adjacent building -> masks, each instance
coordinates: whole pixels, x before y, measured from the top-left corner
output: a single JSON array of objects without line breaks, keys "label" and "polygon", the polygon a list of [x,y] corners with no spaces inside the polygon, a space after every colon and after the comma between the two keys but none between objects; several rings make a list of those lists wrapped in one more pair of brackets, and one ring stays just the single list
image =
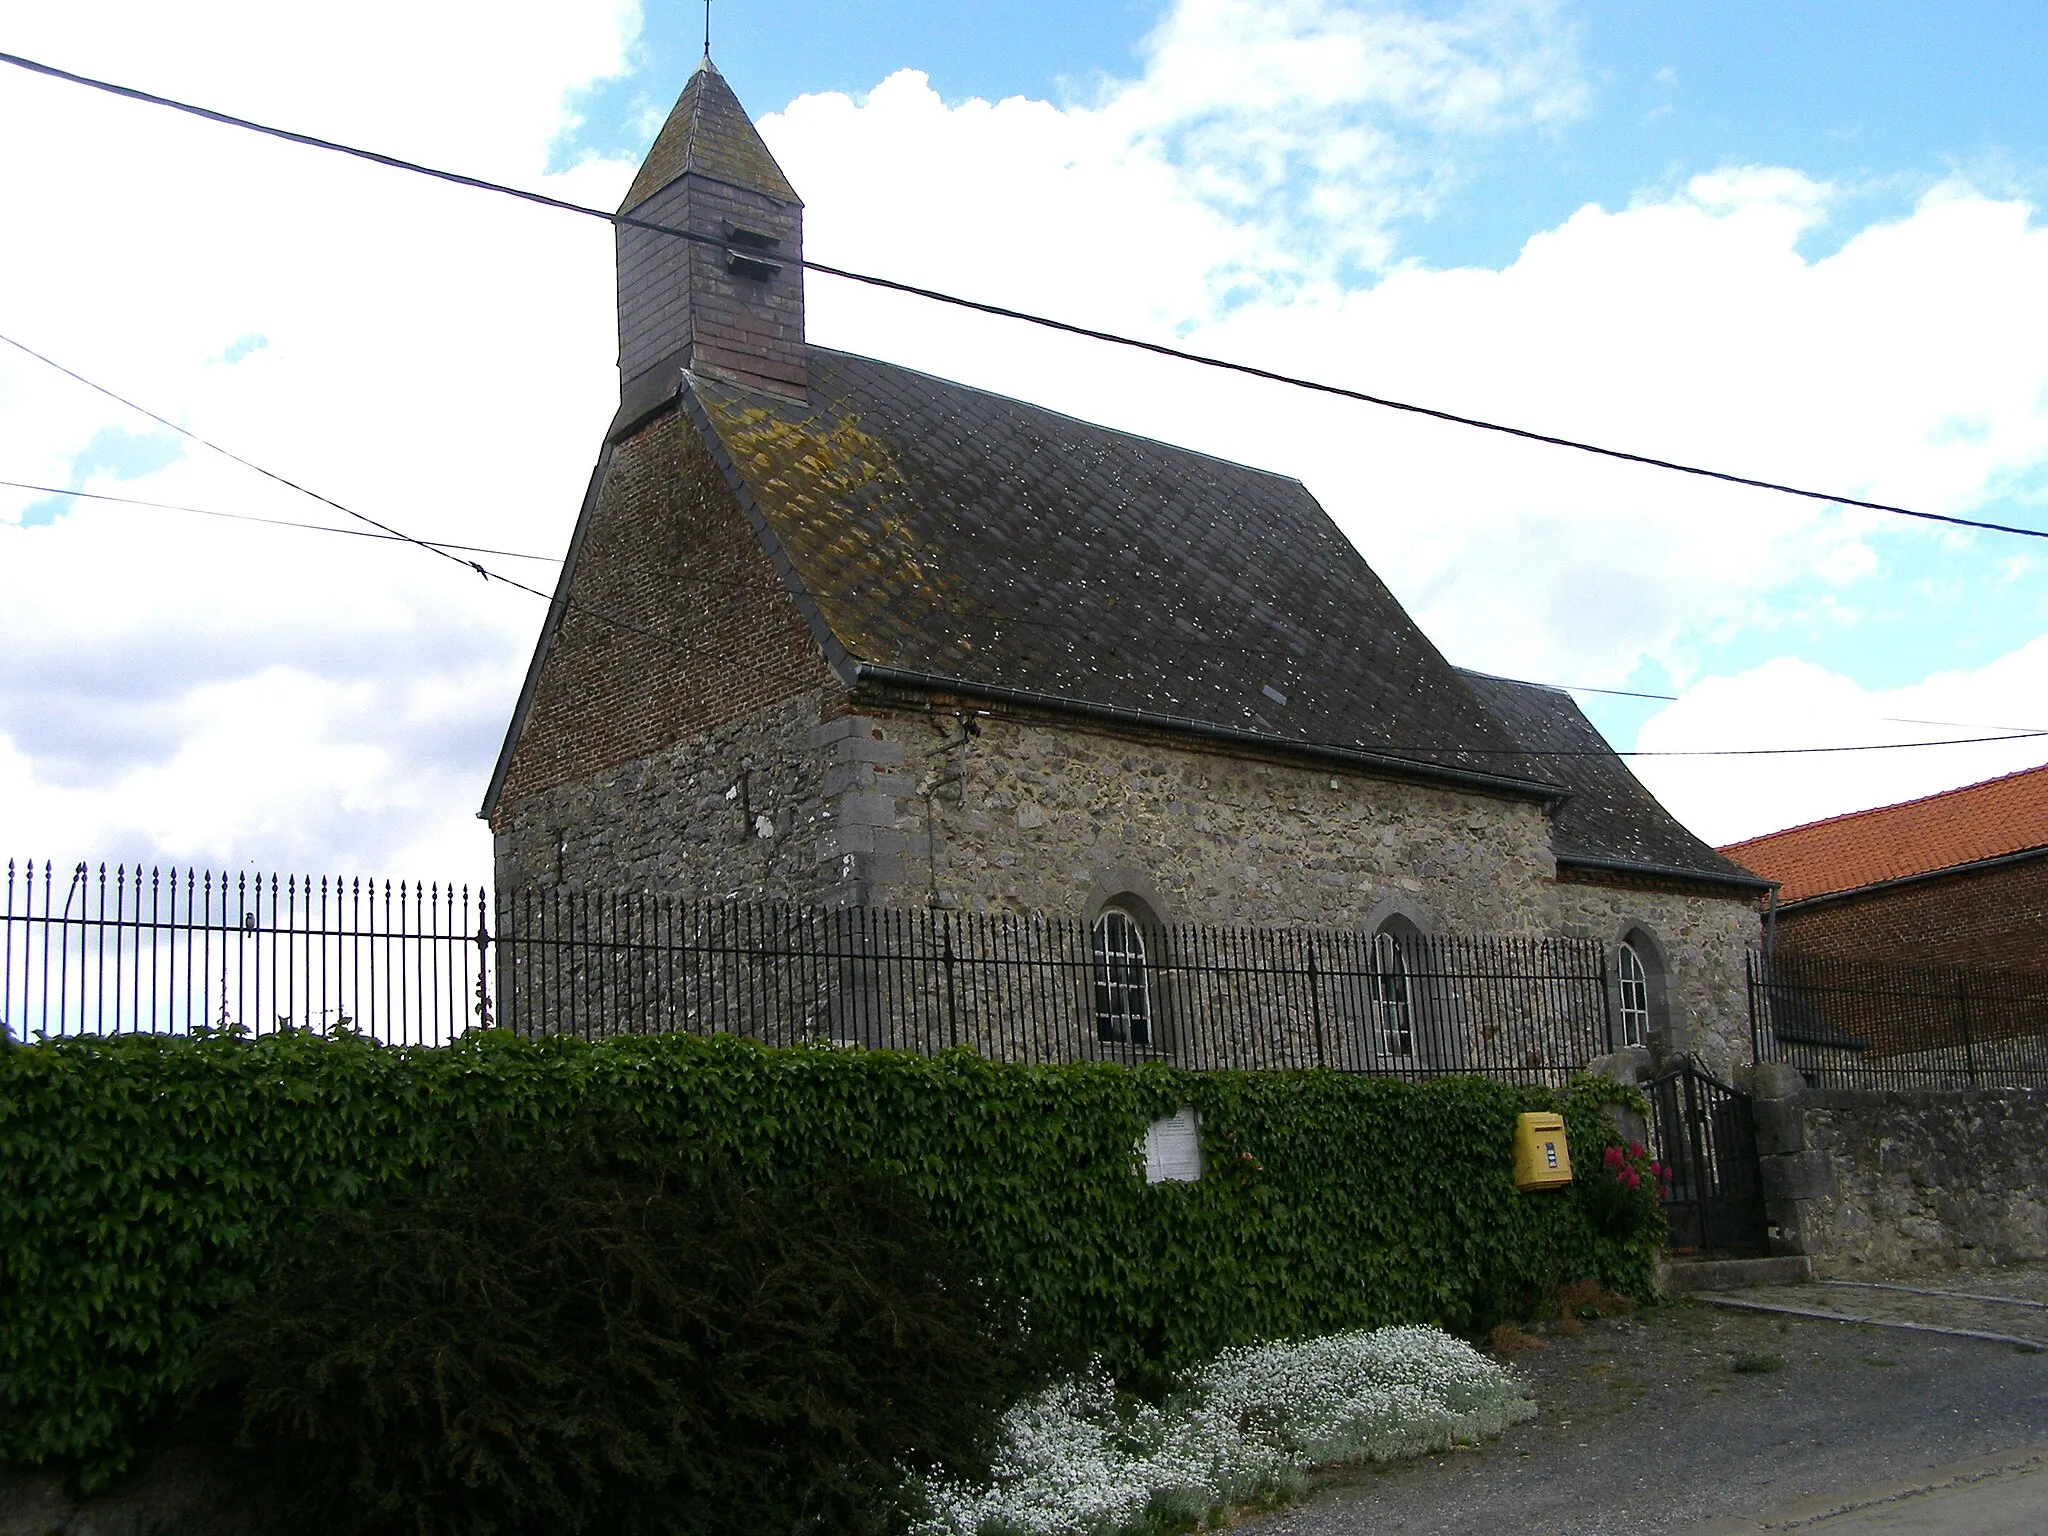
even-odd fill
[{"label": "adjacent building", "polygon": [[1784,952],[2000,971],[2048,972],[2048,765],[1918,799],[1835,817],[1736,843],[1721,852],[1779,885],[1773,944]]}]

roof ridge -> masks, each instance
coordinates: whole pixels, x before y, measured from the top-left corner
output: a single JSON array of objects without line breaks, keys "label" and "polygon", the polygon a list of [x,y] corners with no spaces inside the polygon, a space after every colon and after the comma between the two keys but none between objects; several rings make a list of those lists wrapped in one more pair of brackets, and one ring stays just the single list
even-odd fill
[{"label": "roof ridge", "polygon": [[1540,682],[1453,664],[1454,670],[1464,676],[1471,677],[1539,690],[1571,698],[1570,690],[1560,685]]},{"label": "roof ridge", "polygon": [[2048,773],[2048,762],[1979,781],[1904,800],[1816,819],[1720,846],[1719,851],[1728,854],[1795,834],[1908,809],[1986,789],[1999,784],[2037,774]]}]

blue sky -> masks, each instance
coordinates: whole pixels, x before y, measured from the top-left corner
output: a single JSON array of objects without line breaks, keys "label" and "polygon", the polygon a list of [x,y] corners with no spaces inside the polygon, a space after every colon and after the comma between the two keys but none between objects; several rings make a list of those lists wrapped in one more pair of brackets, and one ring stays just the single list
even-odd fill
[{"label": "blue sky", "polygon": [[[1584,0],[1560,8],[1595,86],[1591,109],[1577,121],[1495,145],[1465,168],[1470,181],[1443,216],[1405,230],[1411,254],[1439,265],[1506,263],[1532,231],[1551,227],[1587,201],[1611,207],[1724,163],[1786,165],[1858,188],[1857,213],[1904,209],[1917,193],[1958,166],[2038,195],[2048,146],[2048,7],[2040,4],[1859,0],[1854,4]],[[1046,0],[1030,6],[974,0],[721,0],[713,6],[714,52],[724,74],[753,112],[775,111],[807,91],[862,92],[898,68],[923,69],[944,98],[1087,98],[1102,76],[1129,77],[1165,7],[1150,0]],[[563,152],[645,150],[644,114],[665,108],[699,54],[703,8],[693,0],[650,0],[634,73],[585,94],[586,127],[564,141]],[[1447,14],[1456,6],[1410,7]]]},{"label": "blue sky", "polygon": [[[1637,3],[1632,0],[1046,0],[1031,6],[894,0],[716,0],[714,53],[806,200],[806,248],[824,258],[1481,416],[1929,509],[2048,527],[2048,5]],[[1911,739],[1921,719],[2048,725],[2048,550],[1676,481],[938,312],[819,281],[809,288],[812,337],[1302,477],[1452,661],[1521,677],[1679,695],[1676,702],[1580,696],[1616,744],[1665,752]],[[439,539],[558,555],[616,396],[609,237],[603,226],[418,182],[6,72],[0,94],[0,198],[22,215],[0,251],[0,328],[370,515]],[[473,815],[539,623],[538,601],[389,545],[0,489],[0,840],[27,851],[435,873],[481,871],[490,855]],[[263,120],[609,205],[699,56],[701,5],[679,0],[362,0],[346,13],[253,0],[100,0],[92,7],[22,7],[0,19],[0,47]],[[0,477],[272,518],[334,516],[0,349]],[[2048,751],[2020,744],[1830,757],[1644,761],[1644,779],[1716,841],[2028,766]]]}]

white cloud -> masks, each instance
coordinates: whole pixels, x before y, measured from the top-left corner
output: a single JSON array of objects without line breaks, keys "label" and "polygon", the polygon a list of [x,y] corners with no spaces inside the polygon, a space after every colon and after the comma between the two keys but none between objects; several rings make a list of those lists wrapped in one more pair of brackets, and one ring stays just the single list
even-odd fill
[{"label": "white cloud", "polygon": [[[1955,184],[1808,261],[1800,242],[1839,213],[1833,189],[1782,168],[1734,168],[1538,233],[1506,269],[1435,270],[1401,260],[1401,230],[1450,195],[1475,144],[1564,122],[1589,100],[1572,32],[1548,5],[1479,4],[1429,15],[1328,0],[1181,0],[1147,47],[1144,72],[1076,102],[943,102],[910,70],[861,97],[806,96],[763,126],[807,203],[808,248],[819,257],[1466,412],[1948,511],[2029,482],[2048,458],[2048,239],[2025,206]],[[367,512],[438,538],[559,554],[614,396],[610,231],[23,77],[0,94],[0,141],[42,151],[0,156],[0,199],[33,215],[0,250],[0,327]],[[474,876],[489,860],[474,812],[537,625],[540,604],[412,551],[131,509],[77,507],[48,528],[9,527],[34,497],[0,489],[0,842],[60,858],[121,854]],[[1857,603],[1877,560],[1861,522],[1129,355],[813,278],[812,337],[1303,476],[1453,658],[1497,671],[1600,683],[1656,658],[1683,675],[1710,639],[1777,621],[1787,581],[1812,572]],[[638,19],[632,5],[371,4],[342,15],[225,1],[202,7],[16,7],[10,47],[245,113],[607,205],[631,168],[601,161],[544,176],[578,88],[624,68]],[[132,417],[19,357],[0,354],[0,477],[66,484],[95,433]],[[93,488],[269,515],[325,517],[319,508],[195,449],[140,479],[95,471]],[[1703,827],[1743,821],[1758,800],[1679,777],[1671,795]],[[493,562],[545,588],[551,568]],[[1658,730],[1714,699],[1704,684]]]},{"label": "white cloud", "polygon": [[[1801,747],[1831,747],[1953,740],[1990,734],[1974,727],[1987,723],[2036,732],[2048,729],[2048,635],[1976,669],[1940,671],[1910,686],[1870,691],[1813,663],[1782,657],[1732,677],[1705,679],[1651,719],[1639,734],[1638,747],[1649,752]],[[2033,736],[2000,743],[1756,757],[1638,758],[1633,766],[1648,786],[1701,835],[1720,845],[1841,813],[1909,799],[2048,763],[2048,738]]]},{"label": "white cloud", "polygon": [[[364,512],[435,538],[559,554],[611,402],[610,231],[13,74],[0,98],[0,141],[43,149],[0,157],[0,197],[35,214],[0,250],[1,330]],[[0,491],[0,837],[13,851],[482,874],[489,841],[472,816],[543,605],[416,550],[81,502],[48,527],[11,527],[35,495]],[[570,91],[621,64],[631,7],[371,6],[342,14],[219,5],[200,17],[159,7],[42,8],[9,20],[11,48],[274,121],[605,201],[630,169],[600,164],[543,177]],[[70,485],[78,453],[107,425],[150,431],[147,421],[1,347],[0,477]],[[254,514],[345,523],[343,517],[187,443],[177,462],[137,480],[94,472],[85,487]],[[502,569],[547,589],[553,567],[497,560]]]}]

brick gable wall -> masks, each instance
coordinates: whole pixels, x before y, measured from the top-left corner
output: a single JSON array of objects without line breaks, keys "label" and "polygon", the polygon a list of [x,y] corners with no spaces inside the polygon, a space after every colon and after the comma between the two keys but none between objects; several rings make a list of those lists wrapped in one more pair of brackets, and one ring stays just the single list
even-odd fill
[{"label": "brick gable wall", "polygon": [[2048,971],[2048,854],[1782,912],[1777,919],[1777,944],[1788,951],[2012,970]]},{"label": "brick gable wall", "polygon": [[567,615],[548,648],[491,823],[502,832],[526,800],[546,790],[635,761],[799,695],[838,688],[805,621],[686,416],[671,411],[613,449],[579,551]]}]

